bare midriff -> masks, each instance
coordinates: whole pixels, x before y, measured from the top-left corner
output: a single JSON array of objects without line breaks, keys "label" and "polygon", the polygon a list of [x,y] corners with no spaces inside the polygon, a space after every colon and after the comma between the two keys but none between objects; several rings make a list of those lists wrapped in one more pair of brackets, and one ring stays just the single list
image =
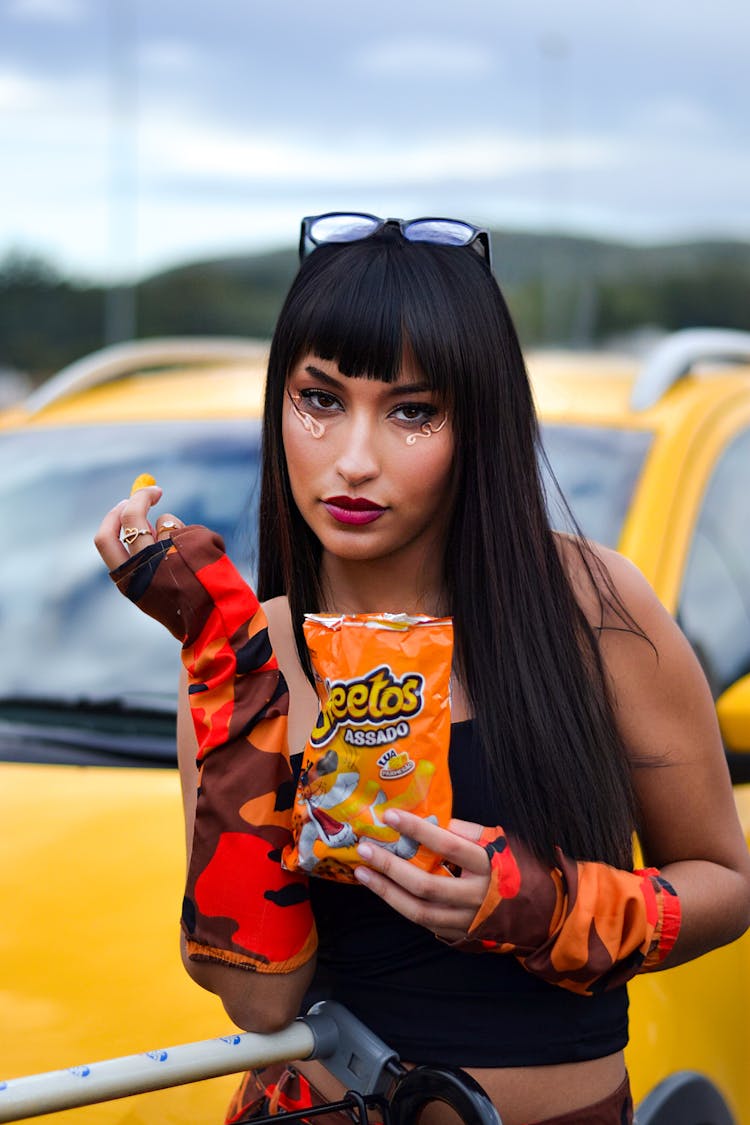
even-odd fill
[{"label": "bare midriff", "polygon": [[[594,1104],[612,1094],[622,1082],[625,1075],[624,1057],[622,1051],[599,1059],[576,1063],[506,1068],[462,1068],[482,1086],[497,1108],[504,1125],[526,1125]],[[307,1061],[295,1064],[328,1101],[342,1097],[344,1088],[320,1063]],[[461,1120],[449,1107],[435,1103],[420,1114],[419,1125],[458,1125]]]}]

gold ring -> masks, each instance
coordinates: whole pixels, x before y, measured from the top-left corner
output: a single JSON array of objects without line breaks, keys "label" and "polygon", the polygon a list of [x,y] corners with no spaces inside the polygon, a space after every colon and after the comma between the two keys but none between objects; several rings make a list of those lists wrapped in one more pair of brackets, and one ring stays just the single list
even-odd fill
[{"label": "gold ring", "polygon": [[123,528],[121,539],[125,544],[130,545],[135,542],[139,535],[152,535],[151,529],[147,527],[148,528]]},{"label": "gold ring", "polygon": [[157,534],[161,534],[164,530],[174,530],[178,528],[177,522],[170,520],[164,520],[157,528]]}]

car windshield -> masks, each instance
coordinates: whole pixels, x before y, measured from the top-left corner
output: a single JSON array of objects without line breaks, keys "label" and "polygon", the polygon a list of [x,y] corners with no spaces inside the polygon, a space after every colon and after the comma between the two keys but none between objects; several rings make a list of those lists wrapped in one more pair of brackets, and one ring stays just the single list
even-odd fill
[{"label": "car windshield", "polygon": [[[579,527],[588,538],[613,548],[618,546],[624,522],[641,469],[652,440],[651,432],[576,425],[544,424],[543,429],[543,446],[556,481]],[[552,525],[563,530],[572,530],[568,517],[559,502],[557,490],[544,464],[542,469]]]},{"label": "car windshield", "polygon": [[[126,493],[138,473],[151,472],[165,491],[161,510],[173,511],[188,523],[206,524],[224,537],[230,557],[251,581],[257,523],[259,422],[245,420],[127,424],[0,432],[0,503],[5,529],[0,564],[0,758],[121,763],[174,761],[174,722],[180,650],[166,629],[134,610],[115,589],[92,543],[102,515]],[[558,481],[584,533],[605,544],[615,546],[651,436],[630,431],[553,425],[544,427],[544,446]],[[546,480],[553,525],[565,528],[565,517],[554,502],[555,488]]]},{"label": "car windshield", "polygon": [[0,718],[29,699],[72,705],[83,722],[82,704],[96,702],[103,714],[109,702],[142,711],[174,710],[179,654],[173,638],[158,624],[138,613],[117,593],[94,547],[93,537],[103,514],[128,492],[132,480],[144,470],[153,474],[165,491],[161,509],[176,512],[185,522],[207,524],[224,536],[230,556],[247,573],[255,533],[259,424],[249,420],[239,422],[151,423],[56,429],[50,428],[0,433],[0,501],[5,533],[0,559]]}]

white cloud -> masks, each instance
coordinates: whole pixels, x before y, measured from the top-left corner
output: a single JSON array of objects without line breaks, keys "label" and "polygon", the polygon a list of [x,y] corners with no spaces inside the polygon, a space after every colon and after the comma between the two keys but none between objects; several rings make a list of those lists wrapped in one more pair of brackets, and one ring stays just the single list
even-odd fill
[{"label": "white cloud", "polygon": [[353,57],[349,68],[354,72],[368,74],[375,77],[410,76],[416,78],[477,78],[489,74],[493,67],[493,55],[490,49],[474,43],[417,37],[406,39],[384,41],[369,46]]},{"label": "white cloud", "polygon": [[80,0],[9,0],[6,11],[7,15],[14,19],[47,22],[73,23],[81,20],[85,14],[85,4]]},{"label": "white cloud", "polygon": [[44,85],[18,72],[8,71],[0,71],[0,111],[9,112],[17,112],[27,110],[37,105],[43,100],[45,92]]},{"label": "white cloud", "polygon": [[618,161],[617,147],[610,140],[593,136],[565,137],[543,143],[500,131],[415,143],[411,138],[400,149],[376,136],[341,137],[337,146],[259,135],[254,137],[197,124],[190,126],[180,121],[169,121],[150,116],[145,122],[140,145],[144,166],[196,180],[251,185],[303,181],[311,186],[324,184],[392,186],[401,183],[429,183],[442,177],[455,181],[496,179],[522,172],[558,168],[600,168]]},{"label": "white cloud", "polygon": [[639,133],[653,134],[659,133],[681,144],[687,135],[696,135],[705,136],[722,127],[721,123],[707,105],[688,95],[671,94],[648,99],[641,103],[631,122],[631,128],[635,128]]},{"label": "white cloud", "polygon": [[138,48],[138,61],[151,70],[175,72],[186,70],[195,64],[197,53],[194,47],[187,43],[176,39],[159,39],[144,43]]}]

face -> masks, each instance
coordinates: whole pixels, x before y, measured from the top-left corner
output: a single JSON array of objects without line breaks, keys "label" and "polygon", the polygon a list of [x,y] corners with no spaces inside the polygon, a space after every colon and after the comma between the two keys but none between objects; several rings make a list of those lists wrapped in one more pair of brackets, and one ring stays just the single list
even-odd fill
[{"label": "face", "polygon": [[400,555],[416,564],[440,547],[449,512],[453,455],[452,427],[436,394],[430,390],[420,369],[405,360],[397,382],[387,383],[374,379],[345,377],[335,363],[307,353],[292,369],[287,383],[282,432],[292,492],[301,514],[321,543],[324,552],[345,560],[371,560]]}]

